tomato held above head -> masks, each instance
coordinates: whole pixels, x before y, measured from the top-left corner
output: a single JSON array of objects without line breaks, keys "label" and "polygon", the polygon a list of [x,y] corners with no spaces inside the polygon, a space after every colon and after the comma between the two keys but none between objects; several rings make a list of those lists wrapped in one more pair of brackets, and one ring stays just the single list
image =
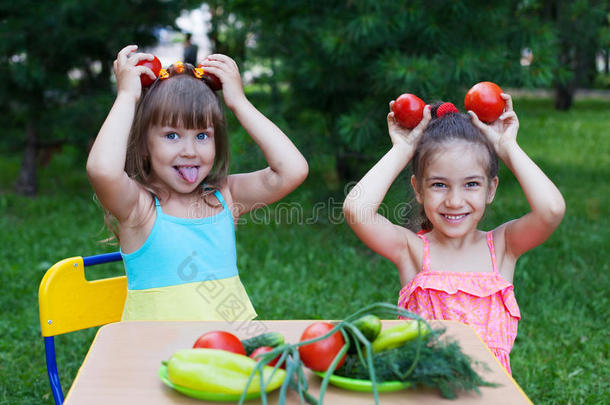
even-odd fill
[{"label": "tomato held above head", "polygon": [[[137,63],[136,66],[144,66],[150,68],[155,76],[158,77],[162,67],[160,60],[155,56],[153,60],[142,60]],[[140,74],[140,78],[142,86],[146,87],[151,85],[155,81],[145,74]]]},{"label": "tomato held above head", "polygon": [[223,350],[239,354],[245,355],[245,350],[240,340],[234,335],[225,331],[211,331],[200,336],[194,344],[192,348],[207,348]]},{"label": "tomato held above head", "polygon": [[392,109],[399,124],[404,127],[411,129],[417,126],[423,117],[423,111],[426,103],[418,97],[412,94],[406,93],[399,96],[394,102]]},{"label": "tomato held above head", "polygon": [[497,85],[491,82],[480,82],[473,86],[467,93],[465,97],[464,104],[466,109],[475,112],[478,117],[482,122],[489,123],[493,122],[503,113],[505,106],[505,100],[501,98],[502,89]]},{"label": "tomato held above head", "polygon": [[[327,338],[308,344],[298,347],[299,355],[304,364],[309,368],[316,371],[325,371],[329,368],[335,357],[345,344],[345,340],[341,332],[337,331]],[[300,338],[300,342],[317,338],[326,334],[336,326],[326,322],[315,322],[307,327]],[[337,365],[337,368],[341,366],[345,360],[345,354]]]},{"label": "tomato held above head", "polygon": [[[268,346],[261,346],[257,348],[250,354],[250,356],[249,357],[255,360],[260,361],[263,356],[267,353],[273,350],[275,348]],[[278,356],[274,358],[274,359],[267,363],[268,366],[275,366],[279,360],[281,356],[279,354]],[[285,361],[280,367],[284,369],[285,369]]]},{"label": "tomato held above head", "polygon": [[[204,76],[208,79],[205,81],[209,84],[210,88],[214,91],[218,91],[222,88],[222,84],[219,78],[216,76],[210,73],[205,72],[205,68],[204,70]],[[203,68],[203,64],[199,64],[197,68]]]}]

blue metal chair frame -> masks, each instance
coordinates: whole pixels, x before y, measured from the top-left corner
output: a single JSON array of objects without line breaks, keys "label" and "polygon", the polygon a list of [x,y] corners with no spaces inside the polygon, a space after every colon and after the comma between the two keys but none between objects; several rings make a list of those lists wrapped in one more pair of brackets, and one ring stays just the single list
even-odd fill
[{"label": "blue metal chair frame", "polygon": [[[64,404],[64,397],[58,373],[55,348],[54,336],[43,337],[44,339],[46,360],[48,377],[55,403],[58,405]],[[83,257],[83,263],[85,267],[100,264],[123,260],[120,252],[114,252],[105,254]]]}]

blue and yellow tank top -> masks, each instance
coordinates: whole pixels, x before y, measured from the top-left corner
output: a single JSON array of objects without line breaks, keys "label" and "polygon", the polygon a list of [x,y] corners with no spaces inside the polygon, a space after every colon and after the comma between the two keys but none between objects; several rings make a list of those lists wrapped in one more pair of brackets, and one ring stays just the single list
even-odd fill
[{"label": "blue and yellow tank top", "polygon": [[230,211],[220,192],[216,190],[215,195],[224,208],[220,213],[209,217],[194,219],[175,217],[163,213],[159,202],[155,197],[156,211],[156,219],[150,234],[144,244],[135,252],[128,254],[122,254],[127,277],[127,295],[122,320],[224,320],[230,322],[255,318],[256,313],[240,280],[237,267],[234,222]]}]

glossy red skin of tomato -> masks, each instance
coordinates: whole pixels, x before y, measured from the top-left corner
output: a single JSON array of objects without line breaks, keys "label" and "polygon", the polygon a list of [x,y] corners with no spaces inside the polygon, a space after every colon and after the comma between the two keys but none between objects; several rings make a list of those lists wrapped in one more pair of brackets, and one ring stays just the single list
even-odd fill
[{"label": "glossy red skin of tomato", "polygon": [[[160,60],[155,56],[153,60],[142,60],[137,63],[136,66],[144,66],[150,68],[153,72],[156,77],[158,77],[162,66]],[[142,86],[147,87],[151,85],[155,81],[145,74],[140,74],[140,78]]]},{"label": "glossy red skin of tomato", "polygon": [[[221,89],[222,88],[222,84],[220,80],[216,76],[206,72],[204,68],[204,75],[208,77],[210,79],[206,82],[210,85],[210,87],[213,91],[217,91]],[[199,63],[198,68],[202,68],[204,67],[200,64]]]},{"label": "glossy red skin of tomato", "polygon": [[193,346],[193,348],[209,348],[223,350],[239,354],[246,355],[245,350],[240,340],[234,335],[225,331],[213,331],[202,334],[196,341]]},{"label": "glossy red skin of tomato", "polygon": [[505,100],[501,98],[502,89],[494,83],[490,82],[480,82],[473,86],[467,93],[465,97],[464,104],[466,109],[475,112],[478,117],[482,122],[489,123],[493,122],[503,113],[505,106]]},{"label": "glossy red skin of tomato", "polygon": [[[316,371],[327,371],[337,354],[345,344],[345,340],[341,332],[337,331],[327,338],[307,345],[299,346],[299,355],[304,364],[309,368]],[[328,333],[335,325],[325,322],[315,322],[307,327],[300,338],[300,342],[317,338]],[[337,364],[337,369],[341,366],[345,360],[345,354]]]},{"label": "glossy red skin of tomato", "polygon": [[410,93],[406,93],[399,96],[394,102],[392,106],[392,110],[394,113],[396,119],[400,125],[409,129],[412,129],[417,126],[423,117],[423,111],[426,103],[418,97]]},{"label": "glossy red skin of tomato", "polygon": [[[262,346],[257,348],[251,353],[249,357],[259,362],[260,358],[256,358],[257,356],[261,356],[261,358],[264,354],[269,352],[275,349],[269,346]],[[280,359],[280,355],[278,355],[278,356],[266,364],[269,366],[275,366],[279,360]],[[279,367],[285,369],[285,362]]]}]

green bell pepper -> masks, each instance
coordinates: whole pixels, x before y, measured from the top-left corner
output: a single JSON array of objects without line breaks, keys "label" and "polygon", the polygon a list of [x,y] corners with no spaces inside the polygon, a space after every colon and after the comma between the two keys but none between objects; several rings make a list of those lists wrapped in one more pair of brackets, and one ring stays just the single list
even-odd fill
[{"label": "green bell pepper", "polygon": [[[222,350],[202,348],[180,350],[174,353],[167,362],[167,372],[169,380],[174,384],[196,390],[210,392],[230,394],[241,394],[246,388],[247,381],[255,366],[257,361],[243,355]],[[266,391],[268,392],[281,386],[286,376],[286,371],[278,368],[273,374],[273,367],[265,366],[263,370],[263,377],[266,384]],[[260,371],[253,378],[248,388],[247,394],[261,392]]]}]

